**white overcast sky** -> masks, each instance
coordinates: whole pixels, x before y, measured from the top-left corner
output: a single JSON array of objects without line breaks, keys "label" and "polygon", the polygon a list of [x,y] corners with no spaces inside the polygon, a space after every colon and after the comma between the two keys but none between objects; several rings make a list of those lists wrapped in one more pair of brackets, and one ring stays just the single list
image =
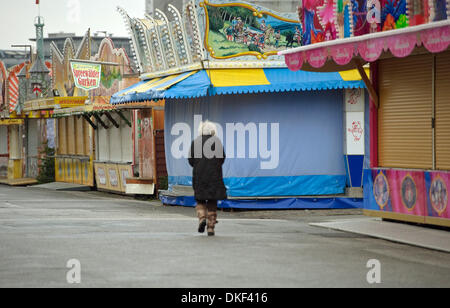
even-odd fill
[{"label": "white overcast sky", "polygon": [[[116,6],[121,6],[133,17],[143,17],[145,9],[145,0],[40,0],[41,4],[41,15],[45,20],[44,34],[46,38],[49,33],[53,33],[63,31],[83,35],[90,27],[92,35],[95,31],[107,31],[115,36],[127,36],[127,32],[121,16],[116,10]],[[0,49],[11,49],[11,44],[31,44],[29,39],[35,37],[34,19],[38,14],[38,7],[35,0],[0,0]]]}]

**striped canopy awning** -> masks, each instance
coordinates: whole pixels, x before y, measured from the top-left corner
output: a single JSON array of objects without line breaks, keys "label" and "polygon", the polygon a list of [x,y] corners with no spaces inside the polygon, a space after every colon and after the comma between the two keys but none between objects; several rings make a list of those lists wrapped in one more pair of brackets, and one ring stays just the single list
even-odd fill
[{"label": "striped canopy awning", "polygon": [[110,102],[114,105],[135,102],[155,100],[164,98],[164,93],[171,87],[176,84],[197,73],[197,71],[193,71],[184,73],[172,75],[165,77],[154,78],[154,79],[142,81],[132,86],[113,95]]},{"label": "striped canopy awning", "polygon": [[239,94],[273,92],[327,90],[353,88],[362,88],[366,87],[357,70],[332,73],[321,73],[301,71],[293,72],[286,68],[264,68],[259,69],[215,69],[195,71],[141,82],[112,96],[111,104],[122,104],[145,101],[168,99],[184,99],[208,96],[231,94]]},{"label": "striped canopy awning", "polygon": [[325,90],[352,88],[364,88],[365,86],[357,70],[332,73],[320,73],[301,71],[293,72],[286,68],[271,68],[267,69],[241,69],[219,70],[210,70],[207,72],[212,84],[208,95],[239,94],[251,93],[274,92],[302,91]]}]

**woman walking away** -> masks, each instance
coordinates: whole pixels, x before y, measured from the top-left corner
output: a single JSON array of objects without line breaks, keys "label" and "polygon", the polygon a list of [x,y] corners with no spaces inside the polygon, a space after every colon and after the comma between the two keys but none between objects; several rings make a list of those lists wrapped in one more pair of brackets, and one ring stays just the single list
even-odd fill
[{"label": "woman walking away", "polygon": [[222,166],[225,160],[225,153],[220,139],[216,137],[216,126],[212,123],[207,121],[200,124],[199,131],[199,137],[192,142],[189,158],[189,163],[193,168],[193,187],[197,204],[196,209],[199,220],[198,232],[203,234],[207,225],[208,236],[215,236],[215,226],[217,223],[217,204],[218,200],[223,200],[227,198],[226,189],[223,180]]}]

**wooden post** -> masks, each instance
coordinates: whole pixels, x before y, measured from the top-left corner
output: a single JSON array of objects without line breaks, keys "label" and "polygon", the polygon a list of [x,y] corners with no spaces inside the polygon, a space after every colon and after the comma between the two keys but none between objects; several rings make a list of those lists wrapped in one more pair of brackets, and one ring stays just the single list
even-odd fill
[{"label": "wooden post", "polygon": [[377,109],[378,109],[379,105],[379,100],[377,92],[374,87],[366,73],[364,68],[360,61],[361,60],[355,59],[353,61],[357,69],[367,88],[370,96],[374,103]]}]

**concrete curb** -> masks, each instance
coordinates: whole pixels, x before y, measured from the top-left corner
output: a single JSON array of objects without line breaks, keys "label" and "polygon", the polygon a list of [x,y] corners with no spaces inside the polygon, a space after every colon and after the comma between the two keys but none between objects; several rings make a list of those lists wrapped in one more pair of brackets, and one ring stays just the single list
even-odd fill
[{"label": "concrete curb", "polygon": [[326,228],[341,231],[364,235],[394,242],[435,250],[450,253],[450,232],[443,230],[438,230],[420,226],[410,225],[402,223],[391,222],[383,221],[378,218],[364,218],[360,219],[338,220],[329,222],[319,223],[310,223],[311,226]]}]

